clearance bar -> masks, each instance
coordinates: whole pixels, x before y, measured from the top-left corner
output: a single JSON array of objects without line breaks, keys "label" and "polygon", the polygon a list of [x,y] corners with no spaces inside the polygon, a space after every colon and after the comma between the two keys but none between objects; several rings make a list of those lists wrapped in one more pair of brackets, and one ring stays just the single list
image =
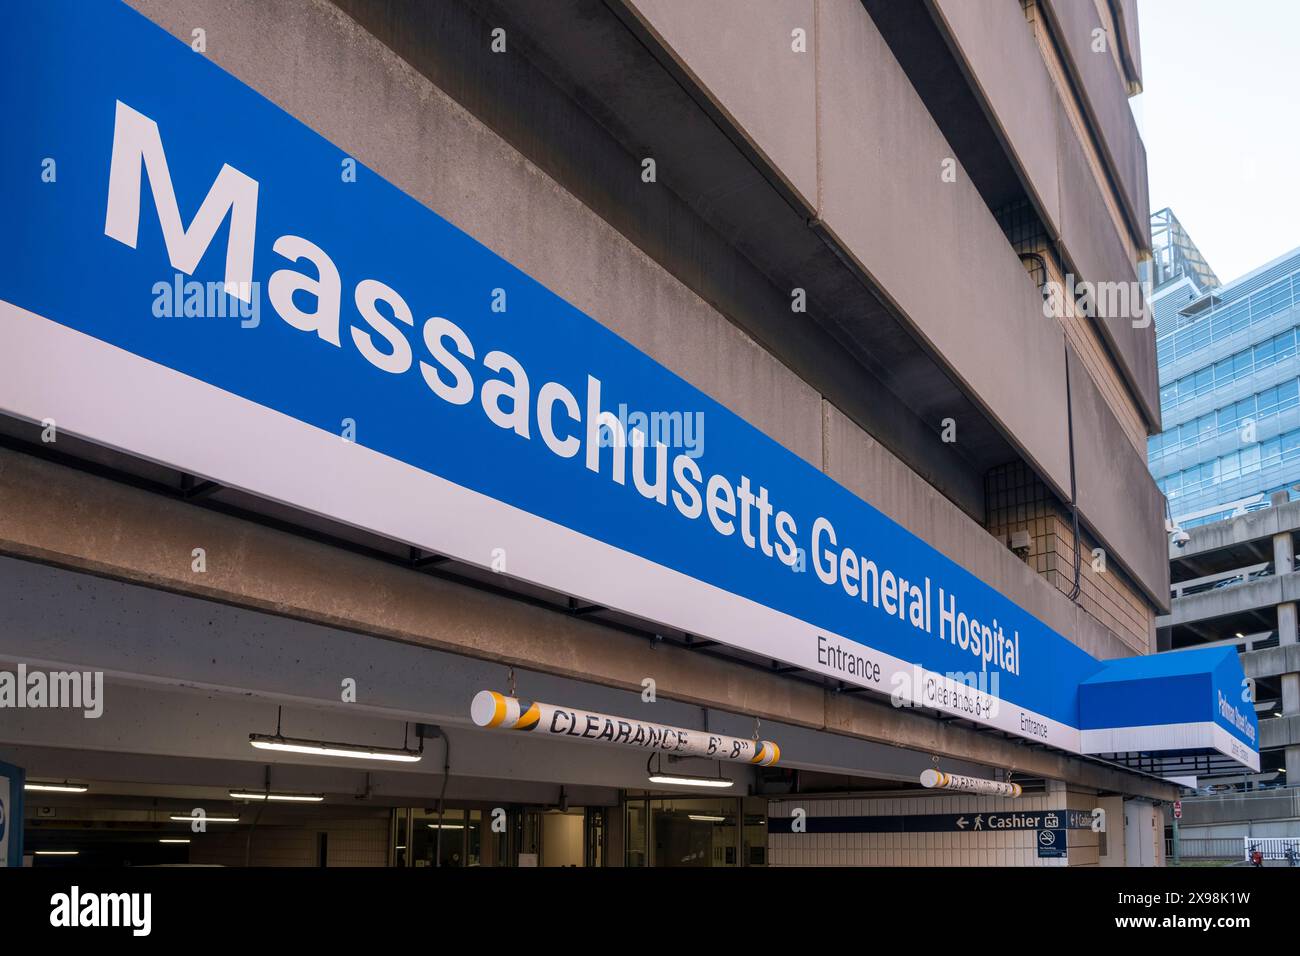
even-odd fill
[{"label": "clearance bar", "polygon": [[630,718],[613,716],[539,702],[528,702],[483,689],[475,695],[471,704],[471,717],[478,727],[516,730],[619,745],[648,751],[766,766],[777,764],[781,750],[775,743],[662,725]]},{"label": "clearance bar", "polygon": [[1019,784],[978,778],[931,769],[927,769],[920,776],[920,783],[928,789],[940,789],[1014,798],[1022,795],[1023,790]]}]

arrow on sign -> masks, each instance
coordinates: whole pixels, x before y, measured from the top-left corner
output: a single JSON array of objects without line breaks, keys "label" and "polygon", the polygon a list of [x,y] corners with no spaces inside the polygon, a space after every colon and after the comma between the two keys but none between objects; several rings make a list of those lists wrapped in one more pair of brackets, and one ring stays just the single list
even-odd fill
[{"label": "arrow on sign", "polygon": [[958,828],[964,830],[968,822],[966,818],[963,816],[957,820],[956,824]]}]

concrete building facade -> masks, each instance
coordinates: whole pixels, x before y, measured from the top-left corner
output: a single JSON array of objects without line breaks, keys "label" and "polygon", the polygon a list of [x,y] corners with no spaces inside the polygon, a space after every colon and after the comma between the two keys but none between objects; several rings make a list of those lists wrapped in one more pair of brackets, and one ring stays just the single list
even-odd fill
[{"label": "concrete building facade", "polygon": [[1183,771],[1196,778],[1197,794],[1185,799],[1181,835],[1188,856],[1240,857],[1249,839],[1300,839],[1300,812],[1295,781],[1300,780],[1300,646],[1297,642],[1295,544],[1300,525],[1300,502],[1291,502],[1287,491],[1273,494],[1270,507],[1190,529],[1186,543],[1171,545],[1171,612],[1156,619],[1161,651],[1211,646],[1229,646],[1239,651],[1259,721],[1260,773],[1243,773],[1238,769],[1188,765]]},{"label": "concrete building facade", "polygon": [[[1156,619],[1170,599],[1163,498],[1146,466],[1146,439],[1161,428],[1155,333],[1136,275],[1150,248],[1144,151],[1126,101],[1142,82],[1134,0],[753,0],[401,4],[385,0],[129,1],[77,11],[133,55],[92,62],[51,101],[86,123],[17,124],[42,183],[12,187],[27,247],[4,260],[0,408],[0,665],[103,676],[103,710],[18,708],[0,726],[0,758],[39,784],[74,788],[26,793],[26,848],[121,860],[311,865],[718,865],[803,864],[1134,865],[1161,862],[1147,842],[1177,790],[1159,771],[1166,751],[1202,747],[1142,735],[1173,715],[1082,720],[1083,683],[1156,649]],[[803,650],[804,606],[849,619],[835,604],[790,597],[830,584],[866,601],[869,565],[827,534],[774,552],[795,574],[769,580],[772,550],[719,517],[784,506],[708,483],[708,517],[727,542],[682,546],[674,511],[626,511],[613,492],[653,499],[641,446],[618,444],[588,444],[589,484],[544,502],[558,475],[429,411],[359,414],[379,379],[311,379],[339,343],[320,322],[331,237],[377,277],[340,270],[353,341],[370,365],[465,405],[431,364],[420,382],[401,324],[423,326],[425,345],[504,369],[511,341],[591,359],[611,397],[649,380],[685,403],[632,408],[703,428],[675,461],[683,472],[746,450],[803,503],[858,520],[926,574],[925,598],[871,563],[871,582],[887,603],[914,592],[911,627],[929,629],[930,575],[1024,626],[973,666],[1010,682],[1001,716],[983,713],[998,691],[909,699],[878,661],[900,659],[940,675],[958,650],[954,610],[950,647],[857,639]],[[482,729],[469,704],[482,689],[525,701],[491,720],[536,720],[536,701],[757,747],[748,763],[695,758],[551,735]],[[269,290],[261,319],[213,336],[151,310],[172,280],[231,278],[239,224],[240,196],[253,196],[261,219],[250,275]],[[90,314],[89,294],[54,281],[37,249],[83,199],[98,244],[73,258],[108,286],[151,254],[163,292],[120,291],[105,325],[79,327],[59,311]],[[1024,810],[1031,823],[993,838],[892,826],[885,817],[1001,816]],[[312,226],[273,253],[316,268],[270,275],[274,216],[308,184],[319,201],[295,206]],[[932,768],[1018,788],[1023,797],[931,795],[916,782]],[[244,343],[302,343],[298,385],[284,393]],[[54,58],[63,30],[50,18],[11,32],[13,63],[33,47]],[[883,842],[826,842],[838,816],[868,819]],[[117,208],[108,146],[136,174],[134,199]],[[559,459],[577,454],[551,418],[536,429]],[[458,324],[430,334],[427,315],[453,324],[473,300],[475,352]],[[401,276],[441,295],[402,311]],[[783,832],[796,808],[822,821],[820,835]],[[331,741],[388,753],[382,764],[317,746]],[[253,740],[316,742],[307,753],[251,749]],[[1060,833],[1059,854],[1034,851],[1028,831]],[[557,386],[548,400],[580,421],[579,399]],[[222,187],[231,219],[195,213]],[[158,192],[166,174],[175,186],[176,226]],[[270,793],[321,798],[309,806],[270,802]],[[192,833],[195,810],[222,822]]]}]

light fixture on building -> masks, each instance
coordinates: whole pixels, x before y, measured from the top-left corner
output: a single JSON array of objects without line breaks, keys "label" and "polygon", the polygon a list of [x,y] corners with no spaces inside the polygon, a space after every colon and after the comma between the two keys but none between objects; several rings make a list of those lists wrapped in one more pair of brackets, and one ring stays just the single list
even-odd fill
[{"label": "light fixture on building", "polygon": [[688,814],[688,820],[699,822],[722,823],[727,819],[723,816],[703,814]]},{"label": "light fixture on building", "polygon": [[190,844],[192,840],[185,838],[161,838],[159,841],[160,844]]},{"label": "light fixture on building", "polygon": [[664,785],[709,788],[729,788],[734,786],[734,781],[723,776],[711,777],[663,771],[662,766],[662,755],[659,755],[659,765],[657,769],[652,769],[651,765],[655,760],[656,755],[652,755],[647,763],[647,774],[649,782]]},{"label": "light fixture on building", "polygon": [[249,734],[250,743],[254,748],[301,754],[399,762],[419,762],[422,758],[421,752],[398,748],[383,748],[371,746],[293,738],[287,738],[277,735]]},{"label": "light fixture on building", "polygon": [[249,734],[249,741],[252,746],[259,749],[310,755],[411,763],[420,761],[423,756],[423,736],[420,749],[379,747],[368,745],[284,737],[281,732],[282,707],[277,712],[277,727],[275,735]]},{"label": "light fixture on building", "polygon": [[431,829],[440,830],[464,830],[464,824],[446,823],[441,824],[431,823],[426,826]]},{"label": "light fixture on building", "polygon": [[724,778],[703,777],[688,775],[664,773],[657,773],[648,778],[650,782],[663,785],[700,787],[707,788],[729,788],[734,786],[734,781]]},{"label": "light fixture on building", "polygon": [[71,793],[84,793],[88,791],[88,787],[84,785],[76,785],[65,782],[61,784],[47,783],[28,782],[24,784],[24,791]]},{"label": "light fixture on building", "polygon": [[188,814],[173,814],[169,816],[170,821],[193,823],[199,820],[205,824],[217,823],[224,824],[231,824],[238,823],[241,819],[237,816],[216,816],[210,815],[196,816]]},{"label": "light fixture on building", "polygon": [[271,802],[306,802],[315,803],[324,801],[324,794],[314,794],[260,791],[230,790],[229,794],[231,798],[243,800],[263,800]]},{"label": "light fixture on building", "polygon": [[35,856],[75,856],[79,855],[79,850],[37,850],[33,852]]}]

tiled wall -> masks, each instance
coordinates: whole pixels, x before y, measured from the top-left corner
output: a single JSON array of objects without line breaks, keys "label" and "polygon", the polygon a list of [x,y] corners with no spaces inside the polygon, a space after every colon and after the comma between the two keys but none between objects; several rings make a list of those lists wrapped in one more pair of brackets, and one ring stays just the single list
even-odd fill
[{"label": "tiled wall", "polygon": [[[1068,831],[1069,858],[1038,858],[1035,831],[907,833],[780,833],[769,831],[769,866],[1056,866],[1097,864],[1097,835],[1089,831]],[[912,797],[828,799],[788,799],[769,802],[769,817],[789,817],[797,806],[806,809],[809,818],[825,816],[889,816],[913,814],[976,814],[994,811],[1025,811],[1090,807],[1094,801],[1086,795],[1060,793],[1027,795],[1016,800],[957,795],[928,795]]]},{"label": "tiled wall", "polygon": [[[1033,545],[1027,559],[1030,566],[1066,595],[1073,587],[1073,531],[1068,512],[1060,505],[1039,478],[1022,463],[1014,463],[991,470],[986,477],[987,530],[1007,542],[1013,530],[1029,530]],[[1135,653],[1147,653],[1150,648],[1153,612],[1118,567],[1107,565],[1104,573],[1093,569],[1095,543],[1086,533],[1082,534],[1080,606],[1116,634]]]}]

